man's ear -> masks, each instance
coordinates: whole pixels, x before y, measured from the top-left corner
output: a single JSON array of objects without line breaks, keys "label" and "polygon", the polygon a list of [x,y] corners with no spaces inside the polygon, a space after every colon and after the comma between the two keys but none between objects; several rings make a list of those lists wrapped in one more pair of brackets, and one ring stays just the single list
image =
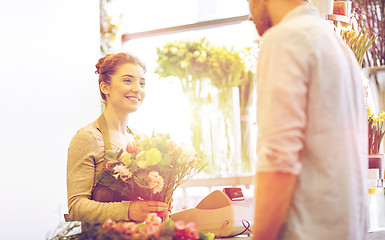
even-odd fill
[{"label": "man's ear", "polygon": [[100,91],[106,95],[110,94],[109,93],[109,85],[102,81],[99,85]]}]

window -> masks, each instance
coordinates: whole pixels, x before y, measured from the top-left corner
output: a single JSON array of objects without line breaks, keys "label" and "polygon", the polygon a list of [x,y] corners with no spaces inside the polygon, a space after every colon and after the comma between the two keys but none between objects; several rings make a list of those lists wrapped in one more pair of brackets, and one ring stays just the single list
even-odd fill
[{"label": "window", "polygon": [[[137,131],[147,134],[154,132],[170,133],[173,139],[190,144],[193,133],[190,129],[190,120],[195,113],[191,113],[191,103],[182,90],[179,81],[176,77],[160,78],[155,72],[158,57],[156,49],[167,43],[182,40],[198,40],[205,37],[211,44],[240,50],[246,47],[254,47],[258,35],[252,22],[247,21],[249,11],[247,1],[231,0],[176,0],[154,1],[148,0],[134,1],[113,0],[107,5],[109,14],[118,18],[111,19],[111,23],[120,25],[120,30],[116,37],[123,40],[119,44],[119,50],[131,52],[140,57],[147,64],[146,85],[147,96],[140,110],[129,117],[130,126]],[[224,133],[212,134],[212,130],[215,125],[227,125],[213,114],[209,113],[207,109],[201,117],[206,119],[211,118],[210,126],[202,126],[205,141],[211,141],[210,150],[208,154],[211,162],[215,167],[207,173],[212,176],[235,176],[247,173],[254,173],[253,169],[256,158],[255,148],[256,144],[255,105],[253,104],[248,107],[247,116],[240,116],[238,111],[238,122],[242,121],[247,122],[248,140],[244,140],[240,133],[233,134],[232,141],[233,145],[229,147],[229,143],[223,140],[230,137]],[[243,151],[247,151],[248,157],[246,164],[243,155]],[[232,131],[240,130],[241,126],[235,126]],[[237,102],[227,104],[236,106]],[[235,89],[233,94],[239,94]],[[241,147],[241,141],[245,142]],[[211,130],[211,135],[207,133]]]}]

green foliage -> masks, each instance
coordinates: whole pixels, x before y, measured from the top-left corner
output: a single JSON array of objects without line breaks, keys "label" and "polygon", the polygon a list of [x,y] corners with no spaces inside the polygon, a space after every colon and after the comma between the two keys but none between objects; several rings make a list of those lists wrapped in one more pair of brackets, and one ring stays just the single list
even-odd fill
[{"label": "green foliage", "polygon": [[173,236],[175,233],[174,226],[174,222],[169,218],[165,218],[167,219],[162,222],[162,228],[160,234],[160,236],[166,237],[167,236]]},{"label": "green foliage", "polygon": [[[134,184],[133,181],[124,182],[122,181],[116,181],[116,178],[113,176],[112,171],[104,171],[97,175],[96,174],[96,179],[101,182],[112,190],[117,191],[127,196],[131,196],[133,195],[132,192],[134,188]],[[113,167],[114,165],[110,166]]]},{"label": "green foliage", "polygon": [[159,65],[155,72],[161,77],[175,76],[181,79],[182,86],[185,92],[193,87],[194,82],[208,77],[207,73],[209,66],[207,63],[210,53],[208,52],[210,47],[208,41],[204,38],[199,41],[182,41],[170,42],[159,48],[157,48],[158,60],[157,60]]},{"label": "green foliage", "polygon": [[200,239],[203,240],[213,240],[215,237],[216,236],[212,233],[202,234],[204,233],[199,233]]},{"label": "green foliage", "polygon": [[215,46],[209,43],[205,37],[197,41],[185,41],[185,40],[170,42],[161,47],[157,48],[158,60],[158,67],[155,72],[161,77],[177,76],[181,81],[184,92],[195,91],[194,84],[204,79],[209,79],[212,85],[219,89],[235,87],[253,79],[245,77],[249,71],[246,67],[244,62],[240,55],[240,52],[234,50],[233,48],[229,49],[224,46]]}]

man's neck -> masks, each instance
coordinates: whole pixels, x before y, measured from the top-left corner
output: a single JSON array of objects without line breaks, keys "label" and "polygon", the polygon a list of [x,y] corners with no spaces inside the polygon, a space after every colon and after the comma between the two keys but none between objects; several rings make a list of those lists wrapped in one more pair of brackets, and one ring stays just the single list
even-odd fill
[{"label": "man's neck", "polygon": [[278,24],[288,13],[297,7],[302,5],[307,1],[301,0],[269,0],[268,3],[267,7],[271,18],[273,26],[274,25]]}]

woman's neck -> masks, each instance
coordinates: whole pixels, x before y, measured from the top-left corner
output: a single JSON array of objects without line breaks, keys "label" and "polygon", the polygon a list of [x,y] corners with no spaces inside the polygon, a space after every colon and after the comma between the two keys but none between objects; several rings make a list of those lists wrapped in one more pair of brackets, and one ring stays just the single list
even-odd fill
[{"label": "woman's neck", "polygon": [[123,134],[125,134],[128,120],[128,116],[127,114],[123,114],[119,112],[118,112],[113,109],[106,107],[103,113],[107,123],[108,128],[110,132],[117,132]]}]

